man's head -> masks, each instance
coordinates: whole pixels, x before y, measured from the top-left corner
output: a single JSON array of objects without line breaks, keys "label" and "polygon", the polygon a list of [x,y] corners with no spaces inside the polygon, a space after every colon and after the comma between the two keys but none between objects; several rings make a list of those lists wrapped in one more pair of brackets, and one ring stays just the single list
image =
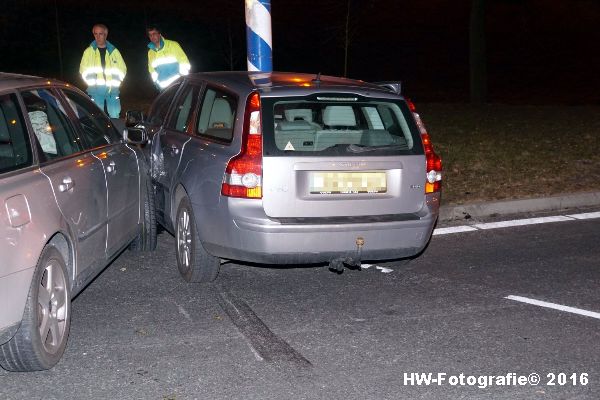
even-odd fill
[{"label": "man's head", "polygon": [[150,41],[158,48],[160,47],[160,43],[161,33],[160,29],[155,25],[149,25],[146,29],[147,34]]},{"label": "man's head", "polygon": [[95,24],[93,27],[92,32],[98,47],[102,48],[106,47],[106,40],[108,33],[108,28],[103,24]]}]

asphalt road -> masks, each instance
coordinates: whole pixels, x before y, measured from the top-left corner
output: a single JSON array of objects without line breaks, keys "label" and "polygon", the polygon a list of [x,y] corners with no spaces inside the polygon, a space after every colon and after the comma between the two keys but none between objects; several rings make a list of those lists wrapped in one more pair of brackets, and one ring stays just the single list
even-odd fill
[{"label": "asphalt road", "polygon": [[[526,226],[435,236],[424,255],[406,266],[382,270],[375,267],[336,275],[323,267],[273,268],[225,264],[215,285],[186,284],[176,270],[172,236],[160,234],[158,251],[141,257],[126,251],[74,301],[70,341],[62,361],[51,371],[32,373],[11,373],[0,370],[0,399],[403,399],[600,399],[600,319],[511,300],[507,296],[520,296],[600,313],[600,219]],[[444,381],[427,385],[411,373],[428,373]],[[541,380],[538,385],[512,383],[521,377],[530,378],[536,372]],[[494,376],[491,387],[478,376]]]}]

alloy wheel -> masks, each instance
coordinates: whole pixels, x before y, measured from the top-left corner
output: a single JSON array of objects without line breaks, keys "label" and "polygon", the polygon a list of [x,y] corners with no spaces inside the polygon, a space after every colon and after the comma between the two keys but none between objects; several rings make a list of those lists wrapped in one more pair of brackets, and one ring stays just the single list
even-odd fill
[{"label": "alloy wheel", "polygon": [[190,215],[187,209],[183,208],[179,216],[177,230],[177,242],[178,254],[180,262],[186,269],[190,269],[191,257],[191,247],[192,237]]},{"label": "alloy wheel", "polygon": [[41,342],[45,351],[50,354],[54,354],[59,351],[65,337],[68,322],[69,305],[68,292],[66,288],[67,281],[60,263],[55,259],[49,259],[39,283],[38,298],[38,329],[40,336]]}]

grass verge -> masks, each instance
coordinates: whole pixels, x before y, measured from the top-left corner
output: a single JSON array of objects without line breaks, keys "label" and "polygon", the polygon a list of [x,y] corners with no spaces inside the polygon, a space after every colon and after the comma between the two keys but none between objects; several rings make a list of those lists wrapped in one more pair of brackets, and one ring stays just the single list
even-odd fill
[{"label": "grass verge", "polygon": [[444,170],[443,187],[443,204],[461,204],[469,202],[538,197],[566,193],[594,191],[600,191],[600,106],[528,106],[494,105],[475,106],[466,104],[417,104],[417,108],[427,127],[437,152],[442,157]]}]

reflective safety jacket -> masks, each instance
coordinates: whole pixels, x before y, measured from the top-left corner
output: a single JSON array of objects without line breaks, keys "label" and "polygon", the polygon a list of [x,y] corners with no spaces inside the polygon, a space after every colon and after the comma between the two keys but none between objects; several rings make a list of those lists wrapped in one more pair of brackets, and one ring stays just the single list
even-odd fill
[{"label": "reflective safety jacket", "polygon": [[88,90],[94,87],[107,87],[109,91],[119,88],[125,76],[127,70],[126,65],[118,49],[106,40],[105,68],[102,68],[101,58],[96,41],[93,41],[88,48],[85,49],[80,65],[80,73],[88,86]]},{"label": "reflective safety jacket", "polygon": [[154,83],[160,90],[164,89],[181,76],[189,73],[191,66],[187,57],[178,42],[165,39],[161,35],[160,44],[160,48],[157,49],[153,42],[148,43],[148,68]]}]

